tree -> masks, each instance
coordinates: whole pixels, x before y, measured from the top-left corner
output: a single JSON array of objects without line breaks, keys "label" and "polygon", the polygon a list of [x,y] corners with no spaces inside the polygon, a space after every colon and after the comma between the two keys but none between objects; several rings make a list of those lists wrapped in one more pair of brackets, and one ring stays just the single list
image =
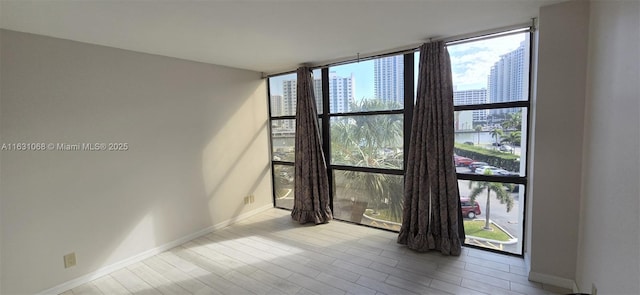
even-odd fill
[{"label": "tree", "polygon": [[480,145],[480,133],[482,130],[482,126],[480,125],[478,125],[474,128],[477,133],[477,144]]},{"label": "tree", "polygon": [[519,111],[515,113],[510,113],[508,118],[501,124],[504,129],[507,130],[513,130],[520,131],[522,127],[522,111]]},{"label": "tree", "polygon": [[519,131],[512,131],[505,135],[501,140],[502,143],[507,143],[512,145],[513,146],[520,146],[521,140],[521,132]]},{"label": "tree", "polygon": [[384,207],[388,213],[388,220],[394,222],[401,222],[404,189],[403,177],[396,175],[350,171],[344,171],[343,174],[347,182],[345,187],[349,194],[354,197],[354,202],[368,201],[372,202],[374,212],[376,212]]},{"label": "tree", "polygon": [[491,134],[492,138],[495,138],[495,146],[497,146],[500,138],[503,134],[503,130],[499,128],[495,128],[491,131],[490,132],[490,136]]},{"label": "tree", "polygon": [[[491,192],[493,192],[496,197],[500,202],[502,204],[506,204],[507,208],[507,212],[510,212],[514,204],[514,200],[510,193],[507,192],[504,184],[496,182],[480,181],[479,182],[471,181],[469,184],[469,188],[472,190],[469,197],[472,204],[475,202],[476,197],[485,191],[487,192],[486,202],[485,209],[485,223],[484,230],[491,230],[490,223],[490,208]],[[487,169],[484,174],[487,175],[492,175],[491,171]]]},{"label": "tree", "polygon": [[[333,164],[378,168],[397,169],[402,168],[403,152],[401,148],[403,143],[403,121],[401,115],[369,115],[332,118],[331,127],[331,155]],[[390,221],[401,222],[403,195],[403,180],[401,176],[387,174],[349,171],[343,171],[345,189],[349,191],[355,202],[365,200],[373,204],[373,208],[376,212],[385,205],[388,210]],[[351,105],[351,110],[355,112],[395,109],[401,108],[396,102],[387,102],[377,99],[364,99]]]}]

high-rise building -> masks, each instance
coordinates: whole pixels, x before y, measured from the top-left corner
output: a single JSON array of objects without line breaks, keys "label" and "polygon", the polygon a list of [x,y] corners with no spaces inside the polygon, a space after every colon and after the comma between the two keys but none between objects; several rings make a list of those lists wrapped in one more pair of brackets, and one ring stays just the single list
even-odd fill
[{"label": "high-rise building", "polygon": [[313,83],[315,102],[316,100],[316,109],[318,113],[322,113],[323,111],[322,104],[323,106],[322,99],[323,101],[322,92],[322,82],[321,78],[316,78],[314,77]]},{"label": "high-rise building", "polygon": [[329,76],[329,89],[330,113],[342,113],[347,112],[351,110],[351,105],[354,101],[355,93],[355,80],[353,74],[348,77],[344,77],[338,76],[335,72],[331,72]]},{"label": "high-rise building", "polygon": [[[497,103],[515,101],[522,101],[528,99],[529,52],[529,44],[528,39],[525,39],[516,50],[510,52],[505,54],[492,66],[488,79],[488,95],[490,103]],[[496,109],[491,111],[492,115],[515,112],[515,109]]]},{"label": "high-rise building", "polygon": [[402,106],[404,105],[404,56],[400,55],[401,56],[394,56],[381,58],[374,60],[374,90],[375,98],[381,99],[386,102],[395,102]]},{"label": "high-rise building", "polygon": [[283,97],[280,95],[271,95],[270,98],[271,116],[281,116],[283,113]]},{"label": "high-rise building", "polygon": [[[330,112],[335,113],[349,112],[355,96],[355,81],[353,74],[349,77],[344,77],[338,76],[335,72],[331,72],[329,78]],[[283,93],[281,101],[281,115],[295,115],[297,103],[297,81],[295,80],[284,80],[282,89]],[[322,113],[322,83],[320,78],[314,78],[313,82],[314,94],[318,113]],[[295,126],[293,121],[287,121],[283,124],[285,128],[293,129]],[[274,104],[272,95],[272,106]]]},{"label": "high-rise building", "polygon": [[295,115],[296,111],[297,93],[297,84],[295,79],[293,80],[284,80],[282,89],[283,93],[282,115]]},{"label": "high-rise building", "polygon": [[[282,107],[282,115],[296,115],[297,90],[297,84],[295,79],[293,80],[284,80],[282,89],[283,93],[282,98],[283,96]],[[295,121],[291,120],[285,120],[283,124],[283,128],[293,130],[295,127]]]},{"label": "high-rise building", "polygon": [[472,114],[467,112],[455,112],[454,115],[454,130],[457,131],[465,131],[472,130],[473,128],[473,121]]},{"label": "high-rise building", "polygon": [[[473,89],[475,90],[454,91],[453,99],[454,101],[454,105],[460,105],[483,104],[488,103],[487,93],[487,89]],[[487,121],[487,110],[472,110],[472,119],[474,124],[479,123],[483,123]]]}]

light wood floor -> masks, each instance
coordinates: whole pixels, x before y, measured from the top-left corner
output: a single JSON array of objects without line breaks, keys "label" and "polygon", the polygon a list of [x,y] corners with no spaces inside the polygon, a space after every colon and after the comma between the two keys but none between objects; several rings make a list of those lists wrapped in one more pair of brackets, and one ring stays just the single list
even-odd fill
[{"label": "light wood floor", "polygon": [[310,294],[541,294],[570,293],[567,290],[528,281],[526,276],[523,259],[465,248],[460,257],[447,257],[437,253],[415,253],[396,243],[397,234],[336,221],[319,226],[299,225],[291,221],[288,210],[271,209],[249,219],[184,244],[171,250],[150,258],[68,291],[62,294]]}]

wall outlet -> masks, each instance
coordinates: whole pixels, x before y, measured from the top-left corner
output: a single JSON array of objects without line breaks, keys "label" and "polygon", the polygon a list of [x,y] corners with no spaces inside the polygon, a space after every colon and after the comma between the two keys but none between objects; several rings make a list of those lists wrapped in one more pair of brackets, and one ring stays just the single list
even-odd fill
[{"label": "wall outlet", "polygon": [[64,266],[65,268],[69,268],[75,266],[76,264],[76,258],[75,253],[69,253],[71,254],[64,255],[63,259],[64,261]]},{"label": "wall outlet", "polygon": [[248,195],[244,197],[244,203],[245,205],[250,204],[255,202],[255,198],[254,195]]},{"label": "wall outlet", "polygon": [[591,295],[597,295],[597,288],[593,282],[592,284]]}]

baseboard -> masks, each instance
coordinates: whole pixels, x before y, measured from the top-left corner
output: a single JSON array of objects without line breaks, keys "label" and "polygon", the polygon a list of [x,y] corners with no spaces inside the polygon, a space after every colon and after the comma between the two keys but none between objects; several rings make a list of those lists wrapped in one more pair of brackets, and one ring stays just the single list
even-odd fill
[{"label": "baseboard", "polygon": [[[553,276],[545,275],[537,273],[533,273],[529,272],[530,273],[528,278],[529,280],[560,287],[563,287],[562,284],[572,284],[572,287],[566,289],[571,289],[573,293],[580,293],[577,285],[575,281],[569,279],[561,278]],[[524,256],[525,267],[528,272],[530,269],[530,255],[527,253],[525,253]]]},{"label": "baseboard", "polygon": [[529,274],[528,279],[531,281],[542,283],[576,291],[577,291],[577,283],[573,280],[556,276],[539,273],[534,272],[530,271]]},{"label": "baseboard", "polygon": [[101,268],[97,270],[77,278],[43,291],[37,294],[59,294],[76,287],[89,282],[120,269],[141,261],[183,244],[189,241],[210,233],[214,231],[228,226],[242,220],[267,210],[273,208],[273,204],[269,204],[244,213],[204,229],[198,231],[157,247],[151,249],[110,265]]}]

